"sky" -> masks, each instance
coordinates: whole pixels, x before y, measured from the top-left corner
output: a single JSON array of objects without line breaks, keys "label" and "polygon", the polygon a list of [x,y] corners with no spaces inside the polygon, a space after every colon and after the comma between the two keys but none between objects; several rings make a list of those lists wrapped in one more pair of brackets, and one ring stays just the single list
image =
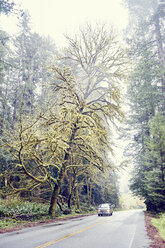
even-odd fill
[{"label": "sky", "polygon": [[[122,0],[14,0],[15,3],[20,4],[23,9],[28,9],[31,16],[32,27],[34,31],[42,35],[49,36],[54,39],[57,46],[65,46],[65,41],[64,34],[75,34],[79,27],[88,22],[93,23],[97,21],[109,23],[115,26],[115,27],[119,32],[126,27],[128,19],[128,13],[126,8],[122,4]],[[7,17],[1,22],[1,26],[3,22],[3,25],[8,32],[14,32],[16,24],[11,18]]]}]

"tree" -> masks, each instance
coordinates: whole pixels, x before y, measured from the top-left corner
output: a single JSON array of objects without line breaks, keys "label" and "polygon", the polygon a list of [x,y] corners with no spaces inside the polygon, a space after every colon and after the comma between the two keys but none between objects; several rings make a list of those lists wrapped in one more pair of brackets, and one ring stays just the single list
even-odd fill
[{"label": "tree", "polygon": [[[7,33],[0,27],[0,135],[4,134],[3,133],[3,128],[7,128],[8,127],[8,123],[10,119],[11,115],[10,114],[10,106],[7,100],[8,92],[8,84],[6,80],[6,74],[10,66],[10,62],[9,61],[8,56],[10,49],[8,43],[9,37]],[[11,13],[13,9],[14,5],[14,3],[10,1],[6,0],[1,0],[0,3],[0,15],[5,14],[7,15]],[[0,171],[4,170],[6,166],[6,164],[7,158],[3,155],[2,154],[1,149],[0,152]]]},{"label": "tree", "polygon": [[[32,112],[35,107],[43,105],[42,103],[45,95],[45,86],[44,88],[45,81],[50,80],[46,67],[56,52],[54,43],[48,38],[44,38],[35,33],[32,33],[30,27],[30,15],[25,11],[19,18],[19,34],[15,37],[10,37],[3,31],[0,32],[1,41],[0,68],[0,133],[3,140],[5,140],[5,135],[4,130],[12,130],[19,118],[19,113],[23,114],[23,112]],[[8,169],[11,157],[1,150],[0,153],[0,173]]]},{"label": "tree", "polygon": [[[89,58],[88,53],[84,59],[90,63],[91,73],[84,78],[82,67],[75,77],[68,67],[60,68],[56,66],[51,66],[51,72],[54,77],[51,81],[50,88],[52,95],[47,105],[43,107],[35,117],[34,112],[29,112],[25,119],[24,112],[21,113],[15,128],[5,143],[2,139],[3,145],[6,149],[6,153],[11,154],[11,162],[9,166],[10,170],[3,173],[2,178],[6,177],[8,189],[12,192],[18,192],[21,190],[29,190],[46,183],[50,185],[52,192],[50,204],[49,214],[54,215],[56,206],[60,192],[67,170],[78,167],[96,168],[101,171],[110,164],[107,159],[107,153],[112,150],[108,136],[107,123],[105,126],[105,120],[110,124],[123,117],[120,104],[120,95],[118,85],[123,76],[124,62],[123,53],[116,43],[115,38],[111,33],[110,39],[104,27],[96,33],[93,29],[93,37],[95,37],[95,42],[89,39],[89,42],[93,42],[95,55],[90,51],[92,63],[88,61]],[[13,180],[13,176],[19,175],[19,181],[15,187]],[[86,65],[85,73],[90,71]],[[84,39],[84,47],[88,48]],[[96,37],[99,42],[97,47]],[[79,66],[77,63],[76,69],[77,71]],[[82,163],[86,160],[87,164]]]},{"label": "tree", "polygon": [[5,125],[5,120],[7,120],[10,115],[9,106],[7,99],[8,91],[8,85],[5,79],[5,74],[7,74],[7,72],[10,66],[9,59],[7,58],[8,56],[9,47],[7,43],[7,39],[4,38],[8,36],[7,35],[5,32],[1,31],[0,32],[1,43],[0,50],[0,134],[2,134],[2,130]]},{"label": "tree", "polygon": [[92,198],[96,206],[104,202],[110,203],[115,205],[117,208],[119,205],[119,191],[118,178],[116,173],[115,170],[106,170],[105,172],[101,174],[99,172],[95,180],[92,181],[94,182],[93,187]]},{"label": "tree", "polygon": [[33,112],[39,101],[41,105],[41,99],[39,95],[43,94],[43,85],[44,81],[50,80],[47,71],[46,66],[50,61],[56,52],[56,48],[52,41],[47,38],[43,38],[36,33],[31,32],[30,22],[30,18],[29,14],[26,10],[22,15],[19,20],[19,33],[13,41],[14,50],[13,59],[13,65],[10,71],[10,81],[12,86],[10,90],[10,103],[13,108],[13,126],[17,118],[17,114],[19,113],[22,102],[23,103],[25,113]]},{"label": "tree", "polygon": [[[4,125],[6,118],[6,116],[10,115],[9,112],[9,107],[7,101],[7,85],[4,79],[5,75],[6,72],[10,65],[8,58],[8,51],[10,50],[8,44],[7,44],[9,39],[8,35],[0,26],[0,134],[2,134],[2,129]],[[0,3],[0,15],[4,14],[6,15],[11,14],[12,10],[13,12],[14,5],[13,1],[7,0],[1,0]]]},{"label": "tree", "polygon": [[165,144],[164,140],[165,136],[165,122],[164,117],[159,114],[156,114],[152,119],[150,123],[150,133],[151,133],[150,137],[147,141],[146,144],[145,163],[147,169],[144,174],[144,180],[145,186],[147,189],[148,196],[146,200],[147,204],[149,200],[150,204],[146,205],[152,210],[160,211],[165,210],[164,206],[165,200],[165,148]]},{"label": "tree", "polygon": [[[140,173],[142,177],[142,181],[143,185],[142,187],[138,187],[139,189],[139,193],[144,197],[146,205],[148,210],[160,211],[164,211],[164,205],[165,197],[164,199],[165,191],[165,177],[164,173],[165,169],[165,145],[164,140],[165,128],[164,117],[157,113],[151,120],[150,123],[150,136],[146,139],[145,144],[145,152],[143,155],[143,160],[144,168]],[[137,190],[137,186],[135,182],[132,186],[134,190]]]},{"label": "tree", "polygon": [[[82,104],[73,89],[71,78],[71,74],[68,76],[69,70],[54,69],[62,82],[56,84],[54,90],[58,92],[59,100],[59,106],[62,106],[57,115],[53,114],[53,109],[51,109],[44,115],[39,116],[32,123],[29,119],[29,123],[25,124],[21,115],[17,130],[11,134],[15,136],[14,141],[10,142],[11,136],[4,145],[9,149],[8,151],[12,156],[11,160],[12,162],[7,173],[7,178],[9,189],[17,191],[33,188],[47,182],[51,184],[53,188],[50,209],[50,214],[54,215],[54,212],[61,187],[67,169],[73,166],[83,166],[83,163],[79,164],[69,164],[69,158],[75,148],[80,151],[73,155],[76,156],[82,161],[83,158],[89,161],[89,166],[95,166],[101,170],[102,170],[105,163],[104,153],[104,147],[107,142],[106,132],[102,126],[100,117],[93,113],[89,115],[87,107],[83,114]],[[20,189],[14,187],[13,176],[17,176],[18,174],[20,178],[20,186],[25,185],[27,186]],[[53,177],[55,169],[57,172],[55,178]],[[95,145],[91,145],[93,141]],[[1,176],[4,177],[5,173]]]},{"label": "tree", "polygon": [[17,67],[17,70],[14,68],[13,72],[17,75],[14,79],[16,81],[15,86],[13,89],[14,90],[13,101],[13,123],[16,121],[17,111],[19,111],[21,103],[20,99],[22,95],[22,101],[24,104],[24,111],[29,112],[29,111],[33,111],[34,105],[34,91],[36,87],[36,81],[34,78],[34,73],[33,69],[34,65],[34,57],[37,49],[33,49],[34,45],[33,46],[34,39],[32,39],[33,34],[32,36],[30,25],[30,17],[28,11],[25,11],[20,18],[19,22],[19,26],[20,30],[19,34],[16,38],[14,42],[15,48],[15,57],[18,59],[15,59],[15,67]]},{"label": "tree", "polygon": [[[124,78],[126,74],[126,51],[121,48],[112,27],[106,26],[106,24],[98,24],[94,27],[90,24],[86,24],[85,28],[80,28],[79,33],[73,38],[67,35],[66,38],[69,44],[69,48],[65,49],[65,53],[63,56],[64,59],[70,63],[74,70],[76,75],[81,79],[77,86],[77,90],[81,90],[81,98],[88,102],[96,97],[96,101],[98,101],[101,105],[105,103],[111,99],[105,99],[104,95],[106,91],[114,89],[117,94],[118,91],[118,95],[116,94],[116,100],[119,99],[119,90],[118,88],[120,80]],[[115,111],[114,114],[115,117]]]},{"label": "tree", "polygon": [[[84,203],[83,199],[80,198],[84,198],[82,196],[81,191],[84,185],[84,179],[86,175],[90,169],[89,164],[86,160],[82,162],[82,158],[79,158],[79,162],[76,156],[72,157],[71,155],[72,163],[70,164],[83,164],[83,166],[70,167],[66,172],[64,183],[61,190],[61,195],[65,197],[65,202],[67,202],[67,208],[71,210],[73,206],[74,205],[77,211],[80,211],[82,202]],[[92,166],[92,171],[95,170],[96,168],[94,169]],[[73,160],[76,160],[74,163]]]},{"label": "tree", "polygon": [[3,13],[7,15],[8,14],[13,10],[14,6],[15,5],[13,1],[7,0],[1,0],[0,3],[0,14]]},{"label": "tree", "polygon": [[[56,74],[56,77],[60,83],[56,83],[54,88],[55,92],[60,94],[58,98],[62,101],[60,104],[64,112],[64,116],[62,120],[62,129],[65,128],[65,137],[64,133],[61,139],[65,141],[65,149],[62,160],[59,170],[58,174],[57,183],[54,188],[52,195],[50,211],[51,215],[54,212],[61,187],[63,181],[68,167],[77,165],[68,165],[72,153],[77,156],[78,160],[86,159],[90,166],[95,166],[102,171],[105,163],[106,153],[106,146],[108,149],[108,144],[106,131],[102,123],[102,120],[100,116],[100,112],[105,112],[109,106],[99,107],[98,114],[95,108],[93,111],[93,105],[92,103],[88,106],[79,96],[75,90],[76,85],[77,87],[77,82],[69,71],[69,70],[65,68],[61,71],[61,69],[54,67],[53,70]],[[82,163],[78,166],[83,166],[83,161]],[[63,133],[63,129],[60,132]]]},{"label": "tree", "polygon": [[159,78],[159,83],[161,83],[162,97],[162,103],[161,101],[162,110],[164,113],[165,102],[164,83],[165,83],[164,79],[165,63],[164,58],[165,54],[164,49],[164,30],[163,32],[164,21],[165,5],[163,1],[153,0],[149,1],[149,0],[142,1],[132,0],[134,1],[126,0],[125,1],[130,11],[130,19],[132,23],[129,25],[129,29],[131,30],[135,29],[133,34],[130,32],[127,38],[130,45],[132,44],[132,52],[135,56],[135,61],[139,62],[138,61],[143,53],[148,53],[148,62],[155,56],[155,72],[157,72],[157,78]]},{"label": "tree", "polygon": [[[133,14],[131,17],[132,24],[130,29],[134,28],[134,33],[129,35],[128,41],[130,46],[130,54],[136,63],[135,63],[133,72],[130,78],[129,95],[131,106],[130,124],[133,125],[131,129],[134,136],[134,140],[132,145],[135,149],[134,157],[135,167],[131,184],[131,188],[136,195],[142,196],[146,199],[147,209],[157,209],[156,203],[150,196],[149,188],[154,180],[151,175],[152,174],[149,170],[148,162],[146,162],[146,158],[148,155],[147,141],[152,138],[152,130],[150,124],[157,112],[164,115],[165,106],[164,95],[164,67],[164,53],[163,46],[164,42],[163,25],[164,21],[163,16],[165,6],[163,2],[155,0],[149,1],[132,1],[126,0],[130,13]],[[150,161],[153,167],[157,166],[153,160]],[[154,176],[159,178],[157,172]]]},{"label": "tree", "polygon": [[[84,29],[80,29],[80,33],[73,38],[66,36],[69,43],[69,48],[65,50],[65,54],[62,58],[72,66],[78,79],[74,85],[75,97],[78,101],[76,105],[79,109],[78,112],[87,118],[92,118],[91,127],[97,126],[100,131],[96,133],[100,136],[99,141],[92,139],[96,136],[91,136],[92,140],[90,147],[90,149],[97,143],[99,152],[104,152],[102,142],[106,148],[105,140],[99,135],[104,129],[101,123],[101,119],[108,120],[112,123],[116,120],[121,118],[123,115],[120,108],[120,92],[118,86],[120,80],[124,78],[126,58],[125,51],[118,46],[113,30],[107,33],[105,25],[98,25],[94,28],[90,25],[88,23]],[[77,118],[74,124],[75,128],[73,130],[71,137],[72,143],[78,130],[79,118]],[[56,77],[60,80],[66,80],[63,74]],[[91,158],[85,156],[84,158],[91,162]],[[74,103],[68,101],[69,105]],[[91,134],[91,130],[86,132]],[[87,121],[83,124],[86,126]],[[87,155],[87,151],[85,148],[85,152]],[[54,203],[58,200],[54,199]],[[67,157],[70,156],[66,154]]]}]

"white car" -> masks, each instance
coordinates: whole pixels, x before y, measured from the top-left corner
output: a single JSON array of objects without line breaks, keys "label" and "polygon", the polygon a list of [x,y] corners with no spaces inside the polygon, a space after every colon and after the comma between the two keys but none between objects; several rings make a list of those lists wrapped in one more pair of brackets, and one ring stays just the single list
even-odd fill
[{"label": "white car", "polygon": [[103,215],[111,216],[113,213],[113,206],[111,204],[105,203],[104,204],[100,204],[98,208],[98,216],[105,216]]}]

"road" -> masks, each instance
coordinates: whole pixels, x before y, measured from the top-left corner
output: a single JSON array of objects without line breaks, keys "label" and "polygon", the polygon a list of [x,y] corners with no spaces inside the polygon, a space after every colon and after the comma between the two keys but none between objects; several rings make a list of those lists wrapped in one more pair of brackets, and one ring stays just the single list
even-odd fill
[{"label": "road", "polygon": [[145,228],[144,217],[144,213],[140,210],[132,210],[130,211],[126,211],[114,212],[112,216],[99,217],[96,215],[53,223],[41,226],[30,228],[26,228],[19,231],[9,232],[11,233],[0,234],[0,248],[68,248],[149,248],[150,241],[147,236]]}]

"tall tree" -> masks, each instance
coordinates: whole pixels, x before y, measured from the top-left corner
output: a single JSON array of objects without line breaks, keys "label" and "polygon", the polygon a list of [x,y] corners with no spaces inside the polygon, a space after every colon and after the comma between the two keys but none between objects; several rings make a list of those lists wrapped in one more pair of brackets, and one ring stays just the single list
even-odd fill
[{"label": "tall tree", "polygon": [[[22,103],[24,104],[26,111],[32,111],[32,110],[34,106],[34,91],[36,86],[34,81],[33,83],[33,60],[32,39],[32,35],[30,25],[30,18],[29,14],[26,10],[20,18],[19,24],[20,28],[20,30],[19,34],[16,38],[15,42],[17,63],[17,69],[18,67],[16,82],[16,86],[14,90],[14,94],[13,109],[14,107],[13,116],[13,121],[17,120],[16,119],[16,113],[19,108],[21,103],[20,98],[21,94],[23,96],[22,99]],[[15,69],[14,72],[15,74]]]},{"label": "tall tree", "polygon": [[[131,39],[128,39],[129,43],[132,44],[132,53],[136,56],[136,60],[141,59],[141,55],[143,56],[144,53],[148,53],[148,62],[155,57],[155,72],[157,72],[157,78],[161,84],[162,94],[162,101],[161,103],[162,109],[163,112],[164,110],[165,96],[164,91],[164,76],[165,66],[164,59],[165,55],[164,46],[164,25],[165,5],[164,1],[152,0],[139,1],[135,0],[131,1],[129,0],[125,0],[130,11],[130,18],[131,22],[129,26],[130,31],[128,37]],[[131,29],[133,33],[131,35]]]},{"label": "tall tree", "polygon": [[[137,170],[134,173],[135,179],[133,179],[132,189],[139,194],[144,197],[147,206],[147,210],[164,211],[165,195],[165,144],[164,140],[165,130],[165,126],[164,117],[157,113],[150,121],[150,135],[145,141],[145,151],[141,160],[143,163],[143,168],[141,165],[141,171]],[[136,175],[140,173],[141,181],[137,180],[138,176]],[[142,182],[142,185],[139,184]]]},{"label": "tall tree", "polygon": [[20,18],[19,25],[19,33],[14,40],[15,54],[13,55],[14,65],[11,71],[10,79],[12,86],[10,99],[12,100],[13,112],[13,123],[16,121],[18,112],[22,103],[25,112],[33,112],[39,100],[39,97],[36,97],[37,93],[40,95],[43,93],[43,82],[48,80],[48,75],[46,67],[50,62],[56,52],[56,47],[50,39],[41,37],[37,34],[31,32],[30,22],[30,18],[29,14],[26,10]]},{"label": "tall tree", "polygon": [[[1,25],[0,27],[0,134],[2,134],[2,131],[4,124],[6,118],[5,117],[10,114],[8,110],[9,110],[9,108],[7,100],[7,96],[8,86],[5,81],[5,75],[7,72],[7,70],[10,65],[8,58],[9,52],[9,47],[8,43],[9,39],[9,35],[3,30],[2,29]],[[14,5],[13,1],[7,0],[1,0],[0,3],[0,16],[4,14],[7,15],[11,14],[11,13],[13,10],[15,3]]]},{"label": "tall tree", "polygon": [[[164,60],[164,38],[163,25],[164,21],[163,16],[165,6],[163,1],[151,0],[153,1],[144,0],[146,1],[133,1],[125,0],[130,11],[132,24],[129,26],[131,30],[135,32],[129,33],[128,40],[130,47],[130,53],[135,63],[133,72],[130,78],[129,95],[131,106],[131,111],[132,111],[130,120],[134,136],[134,147],[136,147],[135,158],[136,169],[132,179],[131,188],[136,194],[144,197],[148,208],[156,208],[155,203],[150,206],[151,202],[149,199],[149,189],[145,183],[147,172],[149,168],[145,159],[148,152],[146,144],[147,140],[151,138],[151,131],[150,122],[157,112],[164,114],[165,109],[164,78],[165,67]],[[152,159],[152,165],[156,167]],[[150,179],[152,181],[151,176]]]},{"label": "tall tree", "polygon": [[[10,137],[3,145],[8,148],[6,152],[12,155],[12,162],[10,165],[10,170],[3,174],[2,177],[6,176],[8,183],[8,189],[17,192],[26,188],[31,189],[47,182],[51,186],[52,192],[49,213],[54,216],[56,206],[60,192],[67,170],[72,167],[84,167],[84,159],[88,162],[85,166],[97,168],[101,171],[106,167],[110,167],[107,154],[112,148],[108,135],[107,127],[109,123],[114,123],[118,120],[122,120],[123,114],[121,110],[119,83],[124,78],[125,60],[125,53],[119,46],[113,33],[106,31],[106,26],[98,26],[94,29],[88,25],[86,31],[91,31],[89,36],[85,36],[86,32],[82,33],[83,39],[80,38],[80,43],[69,40],[71,45],[67,53],[67,61],[71,59],[72,51],[76,62],[75,66],[77,75],[73,75],[70,68],[66,67],[60,68],[56,66],[51,66],[51,72],[54,79],[50,81],[50,87],[52,96],[48,104],[46,109],[42,109],[40,114],[35,117],[31,111],[25,121],[21,113],[17,126]],[[10,173],[14,175],[19,175],[21,180],[15,189]],[[78,158],[75,160],[70,160],[71,156]],[[77,46],[74,50],[69,50],[74,48],[76,43]]]},{"label": "tall tree", "polygon": [[9,63],[8,56],[9,47],[7,44],[8,38],[7,40],[7,35],[4,31],[0,31],[1,42],[0,43],[0,132],[2,135],[2,130],[4,125],[5,119],[6,119],[8,114],[10,115],[10,113],[8,111],[9,106],[7,101],[7,97],[8,87],[7,83],[5,80],[5,74],[7,74],[7,71],[10,65]]},{"label": "tall tree", "polygon": [[[5,132],[3,135],[3,130],[8,130],[12,129],[18,120],[19,113],[26,112],[26,113],[33,112],[34,108],[41,107],[43,103],[45,92],[45,81],[50,81],[50,77],[46,67],[50,61],[54,56],[56,52],[56,48],[53,42],[48,38],[44,38],[35,33],[32,33],[30,27],[30,17],[27,11],[19,17],[19,34],[15,38],[11,37],[9,38],[7,34],[3,31],[0,32],[1,42],[0,67],[0,133],[4,140],[5,138]],[[7,170],[10,158],[4,153],[1,154],[0,171]],[[2,153],[2,148],[0,152]]]},{"label": "tall tree", "polygon": [[[97,127],[101,134],[102,124],[100,127],[100,116],[104,121],[104,126],[107,119],[110,123],[114,123],[118,119],[120,120],[123,115],[120,108],[120,95],[119,84],[120,80],[124,78],[125,72],[126,54],[124,50],[119,46],[112,28],[109,33],[106,25],[98,24],[94,27],[88,23],[74,38],[67,36],[66,37],[69,43],[69,47],[65,49],[65,53],[61,59],[71,65],[74,70],[75,74],[78,79],[74,85],[75,97],[78,101],[77,104],[80,114],[87,118],[92,118],[94,122],[89,125]],[[96,143],[92,138],[91,148],[95,146],[94,144],[98,145],[97,149],[99,153],[103,153],[102,145],[106,146],[103,137],[100,136]],[[71,136],[71,145],[76,137],[75,136],[79,128],[79,119],[77,115],[74,125],[75,127]],[[64,81],[66,80],[63,74],[56,77],[60,80]],[[55,204],[58,199],[53,199]],[[85,159],[89,160],[88,155]],[[54,191],[58,192],[58,188]],[[68,103],[73,104],[70,101]],[[86,148],[84,152],[87,152]],[[58,194],[54,192],[55,195]]]}]

